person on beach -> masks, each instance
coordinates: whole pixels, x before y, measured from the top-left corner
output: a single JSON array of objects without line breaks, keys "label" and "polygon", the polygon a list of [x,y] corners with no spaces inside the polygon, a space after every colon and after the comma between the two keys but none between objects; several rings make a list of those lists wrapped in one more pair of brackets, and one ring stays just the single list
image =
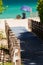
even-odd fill
[{"label": "person on beach", "polygon": [[26,14],[24,13],[22,13],[22,19],[25,19],[26,18]]}]

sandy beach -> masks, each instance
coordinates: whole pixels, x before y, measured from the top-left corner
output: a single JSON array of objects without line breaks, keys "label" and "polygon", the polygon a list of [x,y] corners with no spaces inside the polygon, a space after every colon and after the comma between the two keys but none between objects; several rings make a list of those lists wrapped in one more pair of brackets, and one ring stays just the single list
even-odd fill
[{"label": "sandy beach", "polygon": [[[19,26],[24,27],[25,27],[27,31],[31,31],[31,19],[35,21],[41,22],[40,21],[40,19],[38,18],[31,18],[27,19],[29,18],[25,19],[17,19],[11,18],[13,19],[9,18],[11,19],[0,19],[0,33],[2,30],[3,34],[3,37],[6,38],[5,26],[5,22],[8,23],[9,27],[21,27]],[[4,42],[4,44],[5,44],[5,43]]]}]

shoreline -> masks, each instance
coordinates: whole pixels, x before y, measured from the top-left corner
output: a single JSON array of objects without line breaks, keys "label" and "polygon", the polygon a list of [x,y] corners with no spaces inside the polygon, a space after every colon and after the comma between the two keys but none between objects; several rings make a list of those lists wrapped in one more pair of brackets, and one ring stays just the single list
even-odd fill
[{"label": "shoreline", "polygon": [[19,20],[31,19],[35,21],[36,21],[40,22],[40,18],[38,17],[31,17],[23,19],[22,19],[10,18],[0,18],[0,20],[6,20],[10,19]]}]

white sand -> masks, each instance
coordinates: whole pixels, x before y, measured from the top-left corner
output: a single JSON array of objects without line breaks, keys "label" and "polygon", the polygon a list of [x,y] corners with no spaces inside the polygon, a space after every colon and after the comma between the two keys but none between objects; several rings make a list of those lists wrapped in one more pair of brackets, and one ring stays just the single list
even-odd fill
[{"label": "white sand", "polygon": [[19,26],[24,27],[28,30],[28,19],[7,19],[6,21],[10,27],[21,27]]}]

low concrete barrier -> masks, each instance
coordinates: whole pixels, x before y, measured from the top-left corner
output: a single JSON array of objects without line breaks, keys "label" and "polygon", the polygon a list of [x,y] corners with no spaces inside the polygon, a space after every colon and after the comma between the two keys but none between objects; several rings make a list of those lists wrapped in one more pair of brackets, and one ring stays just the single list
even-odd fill
[{"label": "low concrete barrier", "polygon": [[21,60],[20,47],[20,40],[16,38],[15,34],[14,34],[6,22],[5,23],[5,28],[7,29],[5,29],[8,41],[8,45],[10,56],[11,61],[14,62],[15,65],[21,65]]}]

